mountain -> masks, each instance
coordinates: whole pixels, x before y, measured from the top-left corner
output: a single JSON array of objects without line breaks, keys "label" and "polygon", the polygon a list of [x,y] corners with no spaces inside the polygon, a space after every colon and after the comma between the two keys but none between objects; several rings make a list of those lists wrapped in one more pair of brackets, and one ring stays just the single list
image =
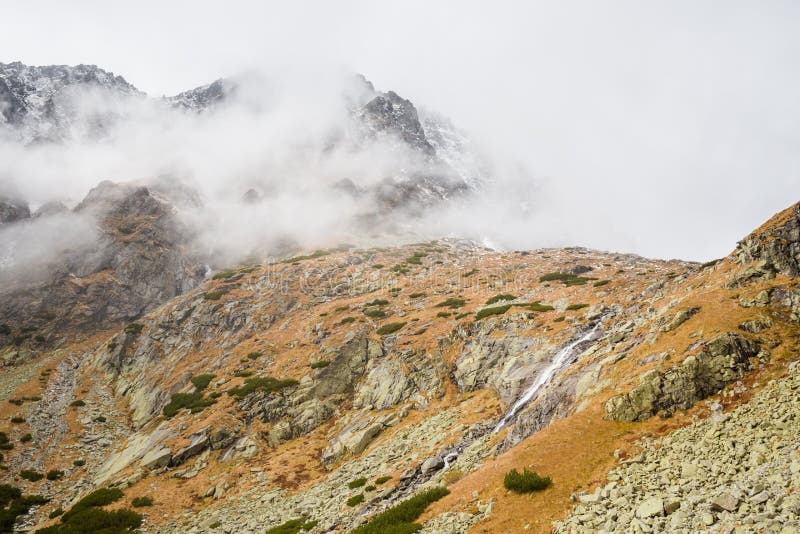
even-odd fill
[{"label": "mountain", "polygon": [[[376,532],[399,531],[442,532],[611,532],[790,531],[800,525],[800,396],[800,280],[800,202],[779,213],[741,241],[727,257],[704,264],[574,248],[497,252],[467,241],[445,240],[376,248],[334,247],[267,262],[245,262],[214,273],[125,324],[106,323],[102,332],[77,322],[63,322],[58,346],[37,345],[38,324],[28,318],[0,330],[1,354],[9,363],[0,377],[3,459],[0,481],[33,498],[18,498],[8,515],[19,530],[52,527],[47,533],[77,529],[88,507],[97,525],[115,521],[150,532]],[[172,220],[161,199],[176,193],[102,183],[77,209],[101,212],[113,256],[153,255],[150,271],[129,279],[166,291],[160,271],[175,273],[169,262],[192,263],[170,239]],[[128,270],[120,264],[97,273],[117,284]],[[129,287],[88,286],[87,293],[115,291],[119,299],[128,299]],[[78,298],[54,312],[77,314],[91,305]],[[3,311],[3,317],[16,317],[26,310]],[[551,480],[539,480],[524,470],[533,470]]]},{"label": "mountain", "polygon": [[16,61],[8,64],[0,63],[0,125],[5,125],[7,133],[15,134],[26,142],[59,141],[73,135],[100,136],[118,116],[108,108],[99,113],[95,110],[86,113],[75,100],[76,90],[93,92],[96,96],[117,99],[145,96],[122,77],[92,65],[67,66],[63,65],[41,66],[28,66]]},{"label": "mountain", "polygon": [[[92,65],[65,66],[61,65],[35,67],[16,62],[7,64],[0,63],[0,138],[29,144],[99,141],[113,139],[114,133],[133,122],[141,128],[141,120],[152,122],[153,132],[161,128],[152,117],[173,111],[194,114],[216,113],[225,116],[231,104],[242,103],[253,106],[252,115],[259,116],[265,104],[269,104],[268,84],[260,76],[250,75],[219,79],[211,83],[164,98],[149,98],[122,77]],[[349,112],[352,124],[342,124],[333,145],[328,144],[326,152],[338,145],[369,152],[371,143],[377,140],[390,140],[405,148],[407,155],[384,175],[378,185],[370,184],[356,189],[375,197],[376,211],[408,207],[413,211],[419,207],[464,194],[480,185],[483,172],[476,162],[464,153],[465,144],[440,142],[445,139],[453,139],[456,129],[433,115],[422,125],[415,105],[392,91],[378,92],[363,76],[355,75],[345,84],[352,87],[353,93],[342,97],[340,105]],[[275,148],[265,145],[263,149],[266,153]],[[435,147],[427,137],[438,140]],[[142,109],[149,110],[142,120]],[[241,93],[248,95],[240,103]]]}]

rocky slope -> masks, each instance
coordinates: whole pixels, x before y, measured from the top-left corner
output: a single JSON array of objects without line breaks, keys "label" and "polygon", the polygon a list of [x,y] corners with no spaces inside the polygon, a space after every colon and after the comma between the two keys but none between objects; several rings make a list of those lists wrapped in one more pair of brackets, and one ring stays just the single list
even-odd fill
[{"label": "rocky slope", "polygon": [[[420,519],[424,532],[644,531],[791,531],[797,528],[795,406],[800,325],[800,288],[796,277],[799,207],[795,204],[746,238],[729,257],[704,265],[571,248],[498,253],[467,242],[445,240],[397,247],[363,249],[341,246],[272,263],[233,266],[127,324],[90,336],[65,328],[62,348],[42,352],[1,374],[0,425],[14,448],[5,452],[0,480],[52,499],[19,519],[21,526],[54,524],[48,514],[98,487],[123,487],[125,496],[116,506],[129,507],[135,497],[151,497],[154,505],[142,509],[145,532],[258,532],[303,517],[310,532],[350,532],[387,508],[433,487],[447,486],[451,494],[430,505]],[[553,478],[545,491],[518,495],[503,488],[505,473],[527,467]],[[23,470],[62,470],[64,476],[32,481],[20,478]],[[133,190],[122,196],[149,207],[151,194]]]}]

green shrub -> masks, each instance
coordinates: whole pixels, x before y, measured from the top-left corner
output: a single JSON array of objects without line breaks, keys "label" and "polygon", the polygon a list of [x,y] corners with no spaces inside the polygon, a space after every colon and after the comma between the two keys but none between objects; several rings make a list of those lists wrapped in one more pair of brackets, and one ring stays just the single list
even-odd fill
[{"label": "green shrub", "polygon": [[29,433],[25,433],[20,439],[20,440],[22,443],[26,443],[32,440],[32,435]]},{"label": "green shrub", "polygon": [[371,318],[383,318],[387,316],[386,312],[382,310],[378,309],[376,310],[366,310],[362,313],[367,316]]},{"label": "green shrub", "polygon": [[84,401],[80,399],[73,401],[70,405],[70,406],[75,407],[83,407],[86,405],[85,401]]},{"label": "green shrub", "polygon": [[549,311],[554,310],[553,306],[541,304],[539,301],[531,303],[528,307],[531,311],[540,312],[545,312]]},{"label": "green shrub", "polygon": [[217,273],[212,276],[212,280],[228,279],[236,275],[237,273],[236,271],[232,270],[225,270]]},{"label": "green shrub", "polygon": [[[208,526],[210,527],[208,528],[214,529],[218,528],[223,525],[221,521],[216,521]],[[270,531],[268,530],[267,532],[269,533]]]},{"label": "green shrub", "polygon": [[137,497],[133,499],[131,503],[133,507],[148,507],[153,505],[153,501],[151,497],[143,496],[145,497]]},{"label": "green shrub", "polygon": [[4,324],[0,324],[0,335],[4,335],[7,336],[11,334],[11,329],[7,324],[3,323]]},{"label": "green shrub", "polygon": [[473,269],[467,272],[462,275],[464,278],[469,277],[477,273],[478,271],[477,269]]},{"label": "green shrub", "polygon": [[98,416],[93,419],[93,422],[100,423],[105,423],[107,420],[108,419],[104,416]]},{"label": "green shrub", "polygon": [[73,465],[77,467],[81,467],[85,465],[85,460],[81,459],[80,459],[73,461]]},{"label": "green shrub", "polygon": [[213,399],[205,398],[200,390],[190,393],[176,393],[172,395],[169,403],[163,408],[162,412],[165,417],[170,418],[174,417],[180,410],[184,408],[188,409],[194,413],[201,411],[206,407],[216,403]]},{"label": "green shrub", "polygon": [[124,332],[127,334],[137,335],[140,334],[144,327],[141,323],[130,323],[124,328]]},{"label": "green shrub", "polygon": [[375,489],[377,488],[373,485],[367,485],[364,489],[364,491],[369,492],[377,490]]},{"label": "green shrub", "polygon": [[351,489],[355,489],[361,487],[365,485],[367,481],[367,479],[363,477],[355,479],[348,483],[348,488]]},{"label": "green shrub", "polygon": [[305,531],[309,531],[317,525],[318,521],[314,520],[308,521],[304,518],[293,519],[275,527],[270,528],[266,532],[266,534],[298,534],[301,530]]},{"label": "green shrub", "polygon": [[319,360],[314,362],[310,363],[310,367],[313,369],[319,369],[327,367],[331,362],[329,361],[331,360]]},{"label": "green shrub", "polygon": [[365,304],[365,306],[384,306],[389,304],[389,301],[384,299],[376,299],[372,301]]},{"label": "green shrub", "polygon": [[553,318],[553,322],[563,322],[565,320],[565,316],[561,316],[554,319]]},{"label": "green shrub", "polygon": [[38,530],[37,534],[71,534],[96,533],[119,534],[136,531],[142,524],[142,515],[127,509],[116,510],[111,512],[100,509],[122,498],[122,490],[105,488],[93,492],[82,499],[69,510],[61,516],[61,523],[44,529]]},{"label": "green shrub", "polygon": [[53,519],[60,516],[64,513],[63,509],[59,507],[52,511],[49,515],[49,519]]},{"label": "green shrub", "polygon": [[548,477],[542,477],[535,472],[525,468],[522,474],[515,469],[513,469],[504,476],[504,486],[508,489],[517,493],[527,493],[542,490],[551,485],[551,479]]},{"label": "green shrub", "polygon": [[723,260],[719,259],[715,259],[701,264],[701,269],[705,269],[706,268],[711,267]]},{"label": "green shrub", "polygon": [[15,424],[19,423],[23,423],[25,422],[25,418],[20,416],[15,416],[10,419],[11,424],[12,423],[16,423]]},{"label": "green shrub", "polygon": [[487,317],[497,315],[501,315],[507,312],[511,307],[511,305],[504,305],[495,307],[487,308],[480,310],[476,313],[476,319],[478,320],[483,319]]},{"label": "green shrub", "polygon": [[349,310],[349,306],[340,306],[334,309],[335,312],[340,312]]},{"label": "green shrub", "polygon": [[353,322],[356,320],[355,317],[345,317],[340,320],[339,324],[344,325],[344,324],[348,324]]},{"label": "green shrub", "polygon": [[4,484],[0,485],[0,532],[14,532],[16,520],[19,516],[27,514],[31,507],[46,504],[49,500],[39,495],[23,496],[18,488]]},{"label": "green shrub", "polygon": [[275,392],[287,387],[296,386],[298,382],[292,379],[284,379],[280,380],[273,377],[256,377],[246,379],[244,385],[228,390],[228,394],[236,397],[240,399],[245,397],[257,391],[271,392]]},{"label": "green shrub", "polygon": [[397,322],[393,323],[389,323],[377,329],[376,332],[380,335],[388,335],[398,331],[403,328],[407,324],[404,322]]},{"label": "green shrub", "polygon": [[247,358],[252,359],[250,360],[255,360],[262,356],[262,353],[257,351],[255,351],[247,354]]},{"label": "green shrub", "polygon": [[436,307],[447,307],[453,309],[459,308],[464,306],[466,302],[464,299],[456,298],[448,298],[448,299],[436,305]]},{"label": "green shrub", "polygon": [[376,477],[375,484],[380,485],[381,485],[390,480],[391,480],[392,476],[385,475],[377,478]]},{"label": "green shrub", "polygon": [[492,297],[487,300],[486,305],[490,305],[502,301],[512,301],[517,299],[517,297],[513,295],[509,294],[499,294]]},{"label": "green shrub", "polygon": [[610,280],[601,280],[596,282],[592,285],[595,287],[601,287],[606,285],[610,283]]},{"label": "green shrub", "polygon": [[422,292],[414,292],[416,293],[411,293],[408,298],[415,299],[421,298],[426,296],[426,293]]},{"label": "green shrub", "polygon": [[578,304],[572,304],[568,306],[567,306],[566,310],[578,310],[583,308],[588,307],[588,304],[582,303]]},{"label": "green shrub", "polygon": [[9,403],[11,403],[17,406],[21,406],[23,404],[23,400],[19,399],[9,399]]},{"label": "green shrub", "polygon": [[202,374],[191,378],[191,382],[199,392],[200,391],[204,390],[217,375],[211,374]]},{"label": "green shrub", "polygon": [[382,269],[384,266],[384,264],[379,264],[373,264],[372,267],[376,269]]},{"label": "green shrub", "polygon": [[24,479],[29,481],[34,482],[41,480],[45,476],[38,472],[31,470],[21,470],[20,473],[20,477]]},{"label": "green shrub", "polygon": [[436,487],[408,499],[388,509],[372,518],[369,522],[352,531],[351,534],[402,534],[415,532],[421,529],[421,525],[413,523],[425,510],[428,505],[442,498],[450,493],[445,487]]},{"label": "green shrub", "polygon": [[543,275],[539,279],[540,282],[555,281],[560,281],[567,286],[583,285],[592,280],[596,280],[596,278],[588,277],[581,277],[570,273],[554,272]]},{"label": "green shrub", "polygon": [[350,507],[351,507],[355,506],[364,502],[365,498],[362,492],[358,494],[351,497],[347,499],[346,504]]},{"label": "green shrub", "polygon": [[437,317],[442,318],[446,318],[451,316],[451,313],[449,312],[438,312],[437,315]]},{"label": "green shrub", "polygon": [[455,319],[458,320],[462,319],[471,315],[471,314],[467,312],[465,313],[456,314]]},{"label": "green shrub", "polygon": [[230,291],[230,290],[226,288],[217,290],[205,293],[203,298],[206,300],[214,301],[222,299],[220,298]]},{"label": "green shrub", "polygon": [[53,481],[56,480],[63,478],[64,474],[64,472],[59,470],[51,470],[47,472],[46,476],[47,480]]},{"label": "green shrub", "polygon": [[331,253],[325,250],[318,250],[308,255],[303,255],[290,258],[286,259],[281,263],[297,263],[301,261],[322,257]]}]

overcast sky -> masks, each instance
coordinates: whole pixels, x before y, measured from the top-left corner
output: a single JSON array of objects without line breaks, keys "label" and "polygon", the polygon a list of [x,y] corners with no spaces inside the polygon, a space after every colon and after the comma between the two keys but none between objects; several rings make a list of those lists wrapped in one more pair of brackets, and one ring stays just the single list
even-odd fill
[{"label": "overcast sky", "polygon": [[250,68],[340,66],[364,73],[380,90],[392,89],[419,104],[444,113],[496,152],[520,161],[541,184],[548,216],[537,220],[542,245],[573,244],[636,252],[661,258],[678,257],[703,260],[729,253],[736,241],[776,211],[800,199],[800,3],[791,1],[688,1],[488,2],[376,1],[264,2],[148,1],[41,1],[4,3],[0,7],[0,60],[39,64],[93,63],[115,72],[151,95],[171,94]]}]

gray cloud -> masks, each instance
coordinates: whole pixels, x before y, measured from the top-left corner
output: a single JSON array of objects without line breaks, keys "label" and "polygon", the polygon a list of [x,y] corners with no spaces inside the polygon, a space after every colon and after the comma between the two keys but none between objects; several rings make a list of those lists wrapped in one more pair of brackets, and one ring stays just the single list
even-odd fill
[{"label": "gray cloud", "polygon": [[[443,231],[485,236],[518,247],[573,244],[636,252],[652,256],[707,259],[727,253],[736,240],[774,212],[795,201],[800,190],[800,116],[796,62],[800,48],[800,6],[792,2],[494,2],[429,3],[321,2],[296,5],[233,1],[222,11],[209,2],[137,3],[128,7],[99,1],[41,2],[34,7],[3,6],[5,28],[0,37],[5,62],[17,59],[30,64],[91,62],[121,74],[150,94],[173,93],[250,67],[273,73],[290,66],[313,74],[322,64],[362,71],[382,88],[391,88],[413,101],[449,115],[491,153],[501,172],[489,202],[469,208],[483,214],[484,226],[454,210],[442,216]],[[50,180],[66,180],[83,191],[100,177],[140,176],[153,170],[153,162],[191,161],[205,147],[202,133],[189,143],[168,133],[158,139],[172,149],[171,161],[153,160],[147,141],[90,149],[86,152],[53,154],[27,188],[46,187]],[[282,155],[266,155],[247,145],[227,147],[226,153],[198,172],[212,174],[235,169],[244,177],[249,164]],[[516,201],[515,190],[535,188],[516,179],[519,165],[538,181],[528,214]],[[33,165],[31,156],[5,152],[3,166]],[[321,127],[309,113],[306,128]],[[81,169],[81,175],[68,175],[71,168]]]}]

